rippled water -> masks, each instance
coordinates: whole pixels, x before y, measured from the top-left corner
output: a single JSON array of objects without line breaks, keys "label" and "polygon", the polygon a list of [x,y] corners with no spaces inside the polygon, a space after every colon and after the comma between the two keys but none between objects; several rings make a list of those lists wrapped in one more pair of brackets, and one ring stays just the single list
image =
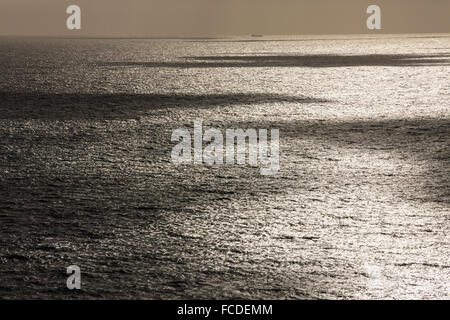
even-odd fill
[{"label": "rippled water", "polygon": [[[450,118],[450,37],[433,36],[361,38],[331,37],[190,40],[108,39],[0,39],[0,298],[264,298],[283,299],[322,298],[449,298]],[[261,176],[258,168],[247,166],[173,166],[170,161],[172,130],[181,127],[191,128],[195,119],[203,119],[205,126],[221,128],[280,128],[281,169],[277,176]],[[82,291],[70,293],[66,288],[66,267],[75,264],[82,268]]]}]

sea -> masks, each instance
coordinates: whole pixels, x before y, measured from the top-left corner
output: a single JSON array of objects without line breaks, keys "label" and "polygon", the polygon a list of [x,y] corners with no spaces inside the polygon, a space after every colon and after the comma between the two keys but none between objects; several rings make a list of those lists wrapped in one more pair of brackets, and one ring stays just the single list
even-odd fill
[{"label": "sea", "polygon": [[[281,36],[161,39],[37,38],[0,37],[0,299],[450,299],[450,34],[399,35]],[[196,120],[201,120],[205,128],[279,129],[279,173],[265,176],[256,165],[174,164],[171,159],[173,131],[181,127],[191,131]],[[68,266],[80,267],[81,290],[67,289]]]}]

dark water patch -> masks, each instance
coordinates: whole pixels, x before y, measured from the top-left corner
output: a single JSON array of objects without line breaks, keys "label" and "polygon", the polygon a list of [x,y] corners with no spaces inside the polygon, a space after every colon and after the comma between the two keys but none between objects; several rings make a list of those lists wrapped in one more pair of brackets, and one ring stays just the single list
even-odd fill
[{"label": "dark water patch", "polygon": [[446,53],[425,55],[405,54],[381,54],[359,55],[335,55],[329,54],[307,55],[242,55],[206,56],[186,57],[186,61],[162,62],[152,61],[144,62],[134,61],[112,62],[101,62],[96,65],[100,66],[117,67],[179,68],[232,68],[255,67],[273,68],[274,67],[298,67],[321,68],[353,67],[374,66],[399,67],[436,66],[450,66],[450,54]]},{"label": "dark water patch", "polygon": [[0,92],[0,119],[37,119],[60,120],[80,120],[84,119],[101,120],[129,119],[138,117],[148,111],[161,108],[207,108],[220,106],[249,105],[286,102],[291,103],[323,103],[327,100],[303,96],[276,94],[252,93],[212,94],[197,95],[193,94],[89,94],[63,93],[20,92]]},{"label": "dark water patch", "polygon": [[394,264],[395,266],[406,267],[419,266],[436,268],[449,269],[450,267],[450,266],[445,265],[441,265],[432,263],[424,263],[414,262],[410,262],[408,263],[398,263]]},{"label": "dark water patch", "polygon": [[15,260],[24,261],[28,261],[30,258],[24,255],[18,254],[8,254],[10,255],[5,255],[2,257],[8,260]]}]

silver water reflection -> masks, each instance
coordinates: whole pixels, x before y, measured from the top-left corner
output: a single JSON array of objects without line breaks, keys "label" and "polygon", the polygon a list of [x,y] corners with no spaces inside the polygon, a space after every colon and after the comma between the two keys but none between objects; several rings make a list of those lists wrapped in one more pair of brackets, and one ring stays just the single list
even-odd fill
[{"label": "silver water reflection", "polygon": [[[0,48],[0,273],[0,298],[6,298],[175,298],[449,298],[449,219],[450,37],[389,37],[360,39],[342,36],[338,38],[300,38],[188,40],[0,39]],[[202,119],[209,128],[280,128],[280,172],[274,176],[260,176],[259,168],[247,166],[174,166],[170,160],[172,131],[180,127],[192,128],[195,119]],[[67,266],[80,265],[83,280],[81,292],[68,292],[65,286]]]}]

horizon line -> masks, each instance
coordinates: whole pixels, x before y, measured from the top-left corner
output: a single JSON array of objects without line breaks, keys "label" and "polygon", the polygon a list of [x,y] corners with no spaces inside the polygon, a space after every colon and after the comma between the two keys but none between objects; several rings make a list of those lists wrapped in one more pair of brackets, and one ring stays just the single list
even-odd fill
[{"label": "horizon line", "polygon": [[316,33],[302,34],[258,34],[258,38],[253,34],[231,35],[226,35],[190,36],[170,36],[166,35],[156,36],[135,36],[119,35],[115,36],[95,35],[69,35],[65,34],[57,35],[28,35],[26,34],[22,35],[6,34],[4,35],[0,34],[0,38],[29,38],[78,39],[132,39],[179,40],[205,40],[241,38],[257,38],[260,39],[265,37],[269,38],[274,37],[297,37],[320,36],[325,37],[344,36],[358,36],[367,38],[385,36],[407,36],[412,38],[417,37],[422,37],[425,35],[430,35],[430,37],[436,37],[443,38],[450,37],[450,32],[425,32],[403,33],[392,33],[378,33],[374,34],[362,33],[322,33],[314,34]]}]

